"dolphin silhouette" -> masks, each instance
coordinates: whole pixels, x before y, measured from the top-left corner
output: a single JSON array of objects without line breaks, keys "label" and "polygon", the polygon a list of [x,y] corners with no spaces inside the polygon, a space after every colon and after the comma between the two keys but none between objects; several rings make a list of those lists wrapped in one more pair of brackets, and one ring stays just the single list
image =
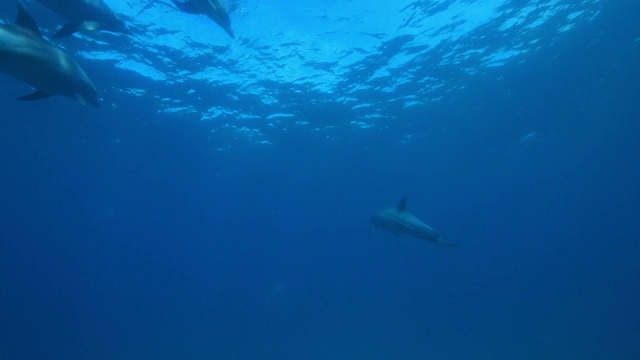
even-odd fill
[{"label": "dolphin silhouette", "polygon": [[408,211],[406,205],[406,197],[403,197],[396,207],[383,208],[370,217],[370,221],[376,226],[380,228],[391,232],[399,236],[405,234],[434,243],[445,246],[457,246],[442,240],[440,234]]},{"label": "dolphin silhouette", "polygon": [[0,71],[21,80],[39,90],[29,95],[16,98],[23,101],[38,100],[54,95],[61,95],[76,100],[83,105],[89,104],[95,107],[100,107],[96,88],[84,71],[75,61],[59,48],[52,45],[43,38],[35,22],[20,0],[17,1],[18,13],[17,18],[14,24],[0,24]]},{"label": "dolphin silhouette", "polygon": [[184,1],[172,0],[176,7],[185,13],[206,15],[224,29],[231,38],[236,38],[231,27],[231,23],[227,9],[222,0],[190,0]]},{"label": "dolphin silhouette", "polygon": [[55,12],[62,17],[70,21],[51,37],[55,39],[69,36],[80,30],[94,31],[99,29],[114,32],[127,34],[131,33],[122,19],[115,14],[103,0],[38,0],[41,4]]}]

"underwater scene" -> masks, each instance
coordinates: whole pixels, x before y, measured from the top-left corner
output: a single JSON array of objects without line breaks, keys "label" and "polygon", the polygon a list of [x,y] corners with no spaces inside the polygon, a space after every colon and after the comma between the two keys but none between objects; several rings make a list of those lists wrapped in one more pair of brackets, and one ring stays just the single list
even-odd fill
[{"label": "underwater scene", "polygon": [[640,1],[629,0],[1,0],[0,11],[0,360],[239,360],[640,359]]}]

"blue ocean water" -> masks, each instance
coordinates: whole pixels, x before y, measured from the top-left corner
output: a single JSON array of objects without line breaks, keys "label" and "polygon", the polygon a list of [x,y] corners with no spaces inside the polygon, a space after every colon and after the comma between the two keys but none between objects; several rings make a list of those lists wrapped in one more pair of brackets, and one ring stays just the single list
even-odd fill
[{"label": "blue ocean water", "polygon": [[[640,359],[640,164],[638,139],[640,124],[640,3],[634,0],[602,1],[535,0],[347,1],[229,1],[234,40],[206,17],[180,13],[168,1],[106,0],[124,18],[134,34],[86,33],[54,42],[78,60],[100,90],[101,109],[86,108],[60,96],[27,103],[13,100],[32,91],[27,85],[2,74],[0,152],[3,171],[0,192],[0,359],[331,359]],[[367,219],[378,209],[396,204],[405,195],[409,210],[461,248],[443,248],[417,239],[374,230]],[[36,1],[24,2],[48,37],[64,22]],[[8,22],[15,18],[15,2],[2,1],[0,17]]]}]

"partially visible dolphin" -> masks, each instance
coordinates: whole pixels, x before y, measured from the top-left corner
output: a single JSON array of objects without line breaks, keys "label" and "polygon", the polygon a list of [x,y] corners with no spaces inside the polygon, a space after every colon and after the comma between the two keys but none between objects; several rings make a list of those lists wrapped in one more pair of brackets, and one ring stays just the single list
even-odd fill
[{"label": "partially visible dolphin", "polygon": [[0,24],[0,71],[25,82],[39,90],[31,94],[16,99],[25,101],[42,99],[54,95],[61,95],[76,100],[83,105],[89,104],[95,107],[100,107],[96,88],[84,71],[76,62],[59,48],[54,46],[43,39],[35,22],[20,0],[17,0],[18,14],[14,24]]},{"label": "partially visible dolphin", "polygon": [[114,32],[130,34],[130,32],[123,20],[106,5],[103,0],[37,0],[42,4],[55,12],[62,17],[70,21],[51,37],[55,39],[69,36],[80,30],[94,31],[99,29]]},{"label": "partially visible dolphin", "polygon": [[206,15],[224,29],[231,38],[236,38],[231,27],[231,23],[227,9],[222,0],[188,0],[184,1],[172,0],[176,7],[185,13]]},{"label": "partially visible dolphin", "polygon": [[403,197],[396,207],[390,207],[381,209],[370,218],[371,222],[376,226],[382,229],[387,230],[399,236],[405,234],[440,245],[449,246],[457,246],[442,240],[440,234],[432,228],[407,211],[406,202],[406,197]]}]

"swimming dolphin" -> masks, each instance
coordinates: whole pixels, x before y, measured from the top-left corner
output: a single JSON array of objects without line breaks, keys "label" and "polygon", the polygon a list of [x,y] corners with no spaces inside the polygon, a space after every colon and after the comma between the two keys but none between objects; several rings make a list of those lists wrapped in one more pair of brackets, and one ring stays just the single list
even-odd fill
[{"label": "swimming dolphin", "polygon": [[53,39],[69,36],[80,30],[94,31],[99,29],[114,32],[129,34],[131,33],[123,21],[105,4],[103,0],[37,0],[42,4],[70,22],[52,36]]},{"label": "swimming dolphin", "polygon": [[390,231],[399,236],[405,234],[421,239],[441,245],[456,246],[449,243],[443,242],[438,232],[407,211],[406,204],[406,197],[403,197],[396,207],[390,207],[381,209],[370,218],[371,222],[376,226],[382,229]]},{"label": "swimming dolphin", "polygon": [[18,14],[14,24],[0,24],[0,71],[21,80],[39,90],[29,95],[17,98],[23,101],[38,100],[54,95],[60,95],[77,100],[82,105],[90,104],[95,107],[99,107],[99,102],[95,86],[80,66],[70,57],[59,48],[54,46],[43,39],[35,22],[20,0],[17,0]]},{"label": "swimming dolphin", "polygon": [[176,7],[185,13],[194,14],[200,14],[205,15],[211,19],[224,29],[231,38],[235,38],[234,32],[231,28],[231,23],[227,9],[222,0],[192,0],[182,1],[172,0]]}]

